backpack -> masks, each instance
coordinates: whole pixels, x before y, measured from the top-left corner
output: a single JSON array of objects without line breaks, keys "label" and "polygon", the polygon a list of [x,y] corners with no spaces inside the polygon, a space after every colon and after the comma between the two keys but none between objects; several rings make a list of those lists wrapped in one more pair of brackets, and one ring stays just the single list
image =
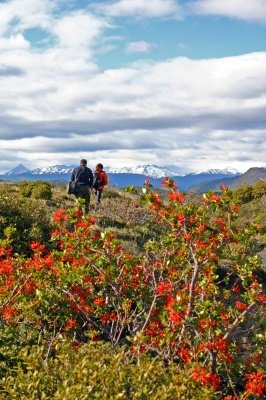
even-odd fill
[{"label": "backpack", "polygon": [[79,177],[80,176],[82,171],[79,171],[76,176],[74,181],[70,181],[68,184],[67,189],[67,194],[77,194],[78,190],[78,186],[77,184]]},{"label": "backpack", "polygon": [[97,190],[98,188],[102,186],[107,185],[108,181],[106,173],[103,170],[100,172],[95,171],[93,175],[93,188]]}]

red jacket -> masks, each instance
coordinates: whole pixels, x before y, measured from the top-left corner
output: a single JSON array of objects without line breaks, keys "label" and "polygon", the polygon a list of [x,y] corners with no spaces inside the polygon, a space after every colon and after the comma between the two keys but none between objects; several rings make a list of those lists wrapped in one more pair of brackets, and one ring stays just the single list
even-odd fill
[{"label": "red jacket", "polygon": [[98,190],[102,190],[108,183],[108,179],[107,175],[105,171],[99,168],[96,168],[95,172],[97,175],[96,179],[94,183],[94,188]]}]

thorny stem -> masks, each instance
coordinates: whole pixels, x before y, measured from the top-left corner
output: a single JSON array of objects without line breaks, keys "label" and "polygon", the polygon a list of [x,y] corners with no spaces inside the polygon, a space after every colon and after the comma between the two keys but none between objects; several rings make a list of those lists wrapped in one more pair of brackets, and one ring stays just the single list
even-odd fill
[{"label": "thorny stem", "polygon": [[228,378],[230,386],[233,392],[236,399],[237,400],[239,400],[239,397],[237,395],[236,391],[235,391],[233,383],[230,375],[229,372],[228,368],[226,363],[224,361],[224,364]]},{"label": "thorny stem", "polygon": [[6,307],[8,305],[16,298],[19,293],[20,289],[25,285],[32,275],[31,273],[22,284],[18,283],[13,289],[10,297],[1,305],[0,304],[0,309],[2,309]]},{"label": "thorny stem", "polygon": [[154,269],[153,270],[153,280],[155,291],[155,292],[152,303],[151,304],[148,314],[144,323],[142,327],[141,331],[142,333],[145,329],[150,319],[151,314],[154,307],[155,306],[158,295],[156,293],[157,283],[156,281]]},{"label": "thorny stem", "polygon": [[254,301],[253,303],[251,303],[243,313],[238,316],[232,324],[230,328],[228,330],[224,336],[225,341],[226,340],[230,340],[231,337],[235,329],[244,319],[248,313],[249,313],[255,308],[256,304]]},{"label": "thorny stem", "polygon": [[198,280],[200,268],[200,265],[197,260],[194,253],[191,243],[190,243],[189,247],[191,255],[193,259],[194,265],[194,269],[192,278],[190,283],[189,292],[189,300],[184,320],[179,339],[179,344],[182,342],[186,327],[186,323],[190,316],[193,310],[195,291],[196,284]]},{"label": "thorny stem", "polygon": [[44,362],[47,363],[48,358],[53,344],[54,343],[57,332],[56,331],[56,325],[57,319],[55,319],[54,324],[53,334],[49,343],[48,348]]}]

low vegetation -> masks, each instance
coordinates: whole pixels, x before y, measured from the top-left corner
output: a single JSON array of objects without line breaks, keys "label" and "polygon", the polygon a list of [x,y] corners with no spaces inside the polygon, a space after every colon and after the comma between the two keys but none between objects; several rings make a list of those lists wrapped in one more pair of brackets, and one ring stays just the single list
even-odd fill
[{"label": "low vegetation", "polygon": [[[81,202],[67,195],[64,187],[54,187],[45,183],[0,184],[0,399],[147,399],[173,400],[180,399],[261,400],[266,394],[265,367],[265,330],[266,272],[261,253],[265,245],[265,192],[262,185],[233,192],[222,186],[220,194],[209,192],[202,196],[180,193],[173,180],[165,179],[163,188],[160,192],[147,185],[145,193],[135,187],[124,190],[106,189],[102,207],[96,210],[92,192],[90,215],[83,215]],[[248,200],[247,192],[252,193]]]}]

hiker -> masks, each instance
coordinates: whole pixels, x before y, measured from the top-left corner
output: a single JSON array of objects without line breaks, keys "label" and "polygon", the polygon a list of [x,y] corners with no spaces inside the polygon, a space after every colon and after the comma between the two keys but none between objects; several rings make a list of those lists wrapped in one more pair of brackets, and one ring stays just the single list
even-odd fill
[{"label": "hiker", "polygon": [[99,206],[101,202],[102,194],[102,192],[104,188],[108,183],[108,178],[106,173],[103,169],[103,165],[100,163],[98,163],[95,170],[94,175],[93,188],[95,189],[96,199],[97,206]]},{"label": "hiker", "polygon": [[71,177],[71,181],[76,181],[76,193],[74,194],[76,198],[81,198],[85,200],[85,213],[86,215],[89,211],[90,201],[90,189],[92,188],[93,182],[93,174],[91,169],[87,167],[87,160],[81,158],[80,162],[80,166],[76,167],[72,172]]}]

